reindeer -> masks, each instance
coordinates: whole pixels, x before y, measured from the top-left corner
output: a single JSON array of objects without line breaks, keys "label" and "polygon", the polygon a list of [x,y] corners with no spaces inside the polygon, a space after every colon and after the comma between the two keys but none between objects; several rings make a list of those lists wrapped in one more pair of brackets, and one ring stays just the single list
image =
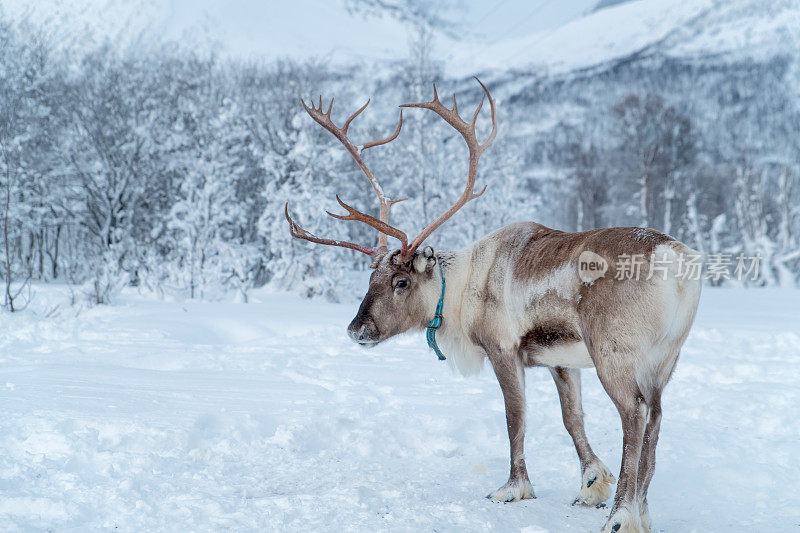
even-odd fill
[{"label": "reindeer", "polygon": [[[452,110],[440,103],[435,85],[433,101],[400,106],[406,108],[424,108],[436,113],[465,139],[469,157],[466,188],[452,206],[409,242],[405,233],[388,224],[391,204],[361,158],[362,150],[395,140],[402,126],[402,112],[394,135],[356,147],[346,136],[349,124],[366,106],[355,112],[340,129],[331,121],[331,109],[303,105],[310,116],[342,142],[368,179],[379,197],[379,220],[357,210],[336,198],[349,215],[328,214],[340,219],[364,222],[380,232],[376,248],[313,236],[290,218],[287,203],[284,210],[293,237],[317,243],[345,247],[368,254],[373,260],[368,290],[347,332],[360,346],[371,347],[404,332],[427,329],[430,345],[449,354],[451,363],[465,375],[478,371],[486,358],[495,372],[504,399],[510,448],[510,475],[508,481],[487,498],[507,503],[534,497],[524,458],[525,404],[525,368],[547,366],[555,382],[561,402],[563,422],[573,440],[581,466],[581,488],[573,504],[601,507],[610,495],[614,476],[592,450],[584,431],[579,368],[592,367],[619,412],[623,430],[623,455],[615,499],[602,532],[650,531],[647,492],[654,471],[656,447],[662,414],[660,400],[696,314],[701,282],[681,274],[679,265],[695,252],[683,244],[655,230],[639,228],[609,228],[573,233],[555,230],[533,222],[520,222],[501,228],[463,250],[454,252],[435,251],[429,246],[420,248],[424,241],[466,203],[482,195],[474,192],[479,157],[491,144],[497,133],[495,102],[481,80],[482,98],[469,123],[460,118],[454,94]],[[662,257],[661,269],[652,261],[642,265],[638,276],[620,276],[619,257]],[[483,143],[478,142],[474,126],[486,97],[491,107],[492,131]],[[586,254],[607,269],[599,268],[592,279],[582,279],[579,263]],[[399,240],[400,248],[389,251],[386,236]]]}]

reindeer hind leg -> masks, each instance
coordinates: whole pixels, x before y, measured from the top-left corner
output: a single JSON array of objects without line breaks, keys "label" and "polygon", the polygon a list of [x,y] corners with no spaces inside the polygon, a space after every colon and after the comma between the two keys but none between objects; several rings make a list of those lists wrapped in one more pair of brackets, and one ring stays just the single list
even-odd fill
[{"label": "reindeer hind leg", "polygon": [[611,496],[611,484],[615,483],[614,477],[604,463],[595,455],[586,437],[583,418],[581,391],[581,375],[579,369],[556,367],[551,367],[550,371],[554,379],[559,395],[562,410],[563,424],[572,438],[580,461],[581,471],[581,488],[572,505],[599,506]]},{"label": "reindeer hind leg", "polygon": [[638,469],[636,498],[643,530],[649,533],[651,525],[651,521],[647,501],[647,492],[655,471],[656,457],[656,451],[662,416],[661,399],[662,393],[674,370],[679,354],[679,348],[674,345],[668,345],[662,348],[654,350],[652,355],[658,364],[651,370],[650,375],[645,379],[640,370],[638,382],[646,392],[647,403],[649,408],[647,422],[645,429],[641,455]]},{"label": "reindeer hind leg", "polygon": [[661,421],[661,391],[656,391],[651,400],[649,406],[648,418],[644,433],[642,449],[638,468],[636,497],[642,528],[646,533],[650,533],[651,522],[647,502],[647,491],[655,469],[655,456]]},{"label": "reindeer hind leg", "polygon": [[617,353],[615,357],[603,357],[595,360],[601,363],[597,365],[598,377],[617,408],[621,418],[623,433],[623,447],[622,460],[617,489],[610,514],[602,533],[638,533],[642,531],[641,520],[636,498],[638,473],[649,409],[646,400],[635,379],[634,365],[637,358],[633,357],[620,358]]}]

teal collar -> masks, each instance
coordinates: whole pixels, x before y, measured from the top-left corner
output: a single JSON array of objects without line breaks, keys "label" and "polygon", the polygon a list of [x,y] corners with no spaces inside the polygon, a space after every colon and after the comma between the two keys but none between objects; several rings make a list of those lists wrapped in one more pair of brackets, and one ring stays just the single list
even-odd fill
[{"label": "teal collar", "polygon": [[427,327],[426,334],[427,342],[429,347],[434,350],[439,360],[445,360],[446,358],[437,345],[435,337],[436,330],[440,328],[443,322],[443,317],[442,315],[445,290],[445,280],[441,264],[441,260],[437,260],[439,267],[442,283],[441,295],[436,307],[435,316],[429,323]]}]

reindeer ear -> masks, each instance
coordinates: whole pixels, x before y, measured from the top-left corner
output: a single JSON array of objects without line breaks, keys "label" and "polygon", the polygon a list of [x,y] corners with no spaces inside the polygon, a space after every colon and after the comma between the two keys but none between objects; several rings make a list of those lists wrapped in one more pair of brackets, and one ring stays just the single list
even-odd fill
[{"label": "reindeer ear", "polygon": [[426,246],[424,250],[420,253],[417,253],[414,259],[414,270],[420,273],[431,271],[436,263],[436,259],[432,247]]}]

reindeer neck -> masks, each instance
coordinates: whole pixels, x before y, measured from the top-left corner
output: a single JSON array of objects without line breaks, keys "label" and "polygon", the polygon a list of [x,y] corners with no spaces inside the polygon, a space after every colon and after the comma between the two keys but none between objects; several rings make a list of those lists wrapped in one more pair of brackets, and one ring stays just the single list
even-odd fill
[{"label": "reindeer neck", "polygon": [[455,252],[441,252],[436,254],[437,263],[435,275],[437,291],[436,302],[441,292],[441,279],[438,266],[441,266],[445,282],[443,313],[443,324],[440,332],[445,335],[450,336],[461,332],[461,310],[464,291],[467,285],[470,267],[471,250],[463,250]]}]

